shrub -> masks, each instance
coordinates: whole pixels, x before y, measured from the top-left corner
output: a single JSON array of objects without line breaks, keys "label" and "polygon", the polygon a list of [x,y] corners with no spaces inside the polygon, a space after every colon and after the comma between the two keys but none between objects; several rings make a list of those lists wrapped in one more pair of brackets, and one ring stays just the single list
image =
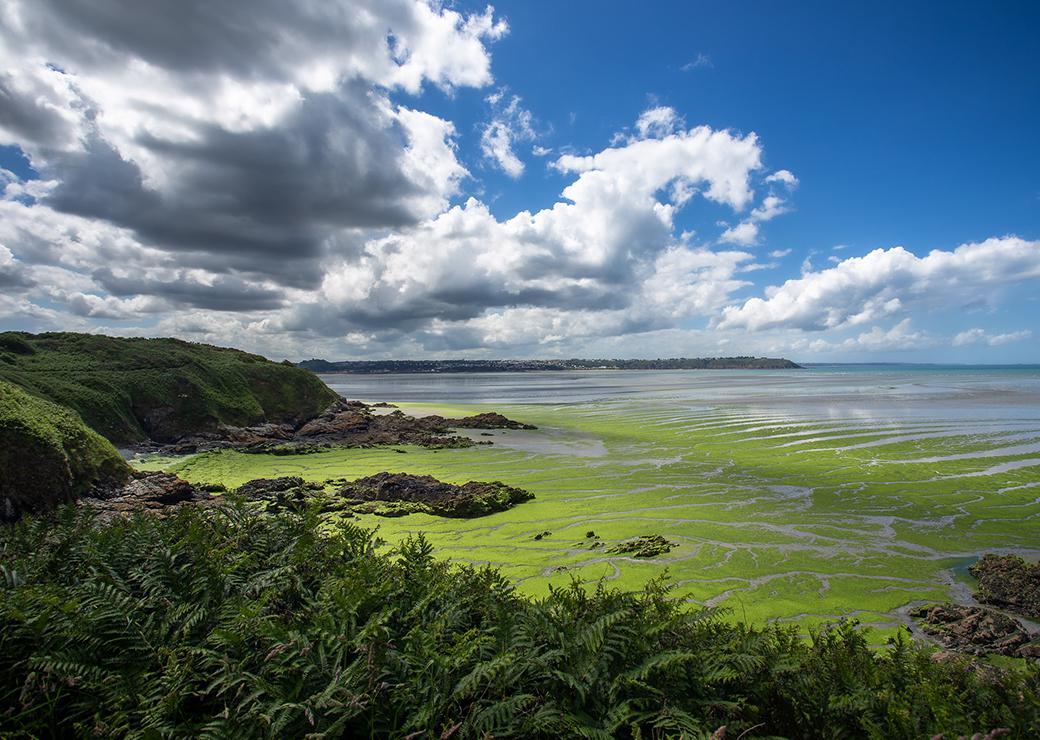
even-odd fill
[{"label": "shrub", "polygon": [[978,672],[962,661],[934,661],[925,649],[900,639],[885,651],[873,651],[853,622],[832,626],[806,641],[787,628],[758,629],[727,623],[710,611],[690,611],[657,581],[638,594],[574,584],[536,600],[519,596],[496,570],[440,562],[423,536],[408,539],[393,553],[383,553],[371,532],[347,522],[333,527],[314,510],[266,515],[233,504],[216,510],[185,509],[165,521],[144,515],[102,526],[69,507],[54,521],[28,520],[0,531],[0,728],[27,736],[83,735],[229,737],[643,737],[702,737],[725,724],[733,737],[915,737],[1008,727],[1023,737],[1040,731],[1035,674]]}]

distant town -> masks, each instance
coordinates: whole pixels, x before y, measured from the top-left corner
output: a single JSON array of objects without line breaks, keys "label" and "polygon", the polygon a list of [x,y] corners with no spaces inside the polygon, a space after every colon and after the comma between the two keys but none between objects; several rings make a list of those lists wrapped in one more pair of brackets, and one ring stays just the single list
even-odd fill
[{"label": "distant town", "polygon": [[713,370],[736,369],[797,369],[801,366],[787,359],[739,356],[735,357],[647,359],[552,359],[432,360],[329,361],[322,359],[313,359],[300,362],[297,366],[321,373],[387,374],[396,373],[474,373],[594,370]]}]

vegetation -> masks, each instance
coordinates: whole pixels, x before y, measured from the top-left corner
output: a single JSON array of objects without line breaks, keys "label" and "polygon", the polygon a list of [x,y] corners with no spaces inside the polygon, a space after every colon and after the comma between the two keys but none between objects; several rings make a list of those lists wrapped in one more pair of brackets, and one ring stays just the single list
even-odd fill
[{"label": "vegetation", "polygon": [[330,528],[315,510],[266,515],[239,505],[209,509],[185,508],[166,520],[142,515],[101,526],[69,506],[57,521],[27,520],[0,531],[0,723],[8,736],[501,738],[508,737],[703,737],[725,725],[731,737],[906,738],[1007,728],[1023,738],[1040,732],[1036,674],[979,671],[961,658],[936,659],[902,638],[878,652],[850,621],[817,631],[808,642],[785,628],[755,629],[722,621],[711,611],[688,611],[656,580],[638,594],[570,584],[538,599],[522,598],[495,569],[453,565],[433,558],[424,537],[405,538],[394,553],[382,554],[369,531],[349,523]]},{"label": "vegetation", "polygon": [[118,445],[148,440],[171,441],[188,434],[226,424],[241,426],[269,421],[299,423],[319,413],[339,397],[310,372],[240,351],[169,339],[118,338],[96,335],[68,333],[32,334],[9,332],[0,334],[0,379],[16,384],[38,396],[74,409],[90,427]]},{"label": "vegetation", "polygon": [[129,477],[130,469],[109,442],[86,426],[75,412],[34,396],[6,382],[0,381],[0,521],[10,521],[24,513],[50,510],[60,503],[70,502],[95,490],[120,484]]}]

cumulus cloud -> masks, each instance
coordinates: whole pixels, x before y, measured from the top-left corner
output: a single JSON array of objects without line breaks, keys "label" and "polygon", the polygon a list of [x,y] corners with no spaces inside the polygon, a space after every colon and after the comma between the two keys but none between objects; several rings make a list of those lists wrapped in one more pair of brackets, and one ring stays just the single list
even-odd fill
[{"label": "cumulus cloud", "polygon": [[[735,244],[741,246],[752,246],[758,242],[760,231],[759,224],[773,219],[787,212],[789,207],[786,199],[775,194],[771,193],[764,197],[760,205],[752,209],[747,219],[725,230],[718,239],[722,243]],[[775,178],[775,174],[765,178],[766,183]],[[785,169],[783,172],[790,175]]]},{"label": "cumulus cloud", "polygon": [[766,289],[764,298],[752,298],[739,305],[727,307],[715,324],[719,327],[758,330],[779,327],[816,331],[856,325],[907,311],[912,306],[947,306],[964,301],[966,296],[984,296],[987,290],[1040,277],[1040,242],[1005,236],[962,245],[951,251],[935,250],[921,258],[901,247],[875,250],[864,256],[843,260],[833,267],[816,272],[808,271],[802,277]]},{"label": "cumulus cloud", "polygon": [[982,343],[992,346],[997,346],[1030,338],[1033,333],[1029,330],[1021,330],[1007,333],[991,334],[981,328],[972,328],[955,334],[951,344],[958,347]]},{"label": "cumulus cloud", "polygon": [[302,304],[275,321],[284,330],[334,333],[348,331],[409,331],[438,346],[473,346],[506,335],[503,322],[523,322],[529,329],[508,336],[569,337],[594,329],[599,334],[671,325],[679,317],[716,312],[744,282],[734,276],[751,255],[738,251],[716,251],[691,243],[674,229],[674,217],[697,193],[704,200],[738,210],[752,200],[751,180],[760,163],[761,151],[753,134],[742,136],[701,127],[660,135],[664,129],[647,127],[645,137],[586,156],[562,155],[552,164],[559,172],[574,176],[552,207],[499,221],[482,202],[472,199],[416,226],[366,243],[359,258],[346,259],[326,272],[318,301]]},{"label": "cumulus cloud", "polygon": [[745,221],[726,229],[720,236],[719,241],[722,243],[734,244],[742,246],[749,246],[753,245],[757,242],[759,234],[759,228],[757,224],[750,221]]},{"label": "cumulus cloud", "polygon": [[[326,1],[230,3],[91,0],[10,0],[0,8],[0,143],[20,146],[49,187],[43,190],[19,183],[21,200],[36,208],[19,214],[20,220],[50,221],[54,213],[110,225],[138,244],[140,262],[153,263],[157,252],[170,255],[182,267],[236,276],[221,278],[230,288],[254,279],[299,288],[320,284],[324,260],[346,231],[407,227],[442,212],[468,173],[455,157],[454,127],[448,120],[393,102],[394,91],[417,93],[427,84],[448,91],[492,82],[488,44],[508,31],[491,9],[468,15],[434,4],[413,0]],[[41,248],[31,240],[6,242],[19,257]],[[47,231],[46,223],[26,230]]]}]

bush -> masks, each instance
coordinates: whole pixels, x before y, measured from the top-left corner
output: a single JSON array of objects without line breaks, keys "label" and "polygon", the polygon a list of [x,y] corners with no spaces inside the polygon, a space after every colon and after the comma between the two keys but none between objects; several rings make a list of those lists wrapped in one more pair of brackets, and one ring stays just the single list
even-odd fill
[{"label": "bush", "polygon": [[422,536],[407,540],[393,553],[383,554],[370,532],[347,522],[333,527],[314,510],[266,516],[232,504],[216,510],[184,509],[166,521],[145,515],[101,526],[69,507],[54,521],[28,520],[0,531],[0,727],[15,735],[251,737],[702,737],[725,724],[733,737],[916,737],[1008,727],[1023,737],[1040,731],[1035,673],[992,676],[961,661],[934,662],[927,651],[902,640],[877,653],[853,623],[838,624],[805,641],[790,630],[728,624],[711,611],[690,611],[657,582],[638,594],[574,584],[535,601],[519,596],[497,571],[439,562]]}]

